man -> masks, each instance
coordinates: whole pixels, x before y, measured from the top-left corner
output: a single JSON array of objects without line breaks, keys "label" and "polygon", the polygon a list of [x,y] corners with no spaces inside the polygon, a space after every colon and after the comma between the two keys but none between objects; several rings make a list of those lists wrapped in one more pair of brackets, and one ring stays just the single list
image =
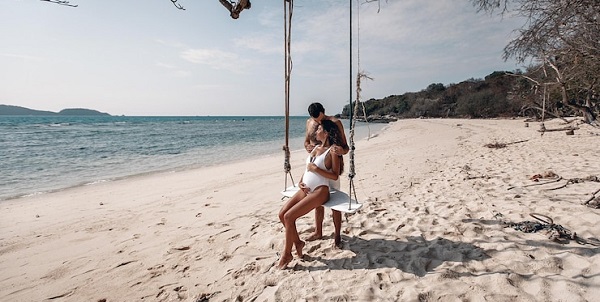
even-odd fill
[{"label": "man", "polygon": [[[310,116],[307,120],[306,125],[306,132],[304,145],[306,150],[311,153],[317,143],[315,136],[315,132],[317,127],[322,120],[330,120],[336,124],[342,136],[341,141],[343,142],[343,146],[336,146],[330,151],[339,156],[347,154],[349,150],[342,122],[337,118],[325,115],[325,110],[321,103],[316,102],[309,105],[308,110]],[[306,239],[309,241],[317,240],[322,238],[322,225],[324,218],[324,207],[320,206],[315,209],[315,232]],[[341,230],[342,214],[338,211],[332,210],[335,231],[334,236],[334,243],[336,247],[340,247],[341,243]],[[340,178],[338,177],[337,181],[330,181],[330,189],[340,190]]]}]

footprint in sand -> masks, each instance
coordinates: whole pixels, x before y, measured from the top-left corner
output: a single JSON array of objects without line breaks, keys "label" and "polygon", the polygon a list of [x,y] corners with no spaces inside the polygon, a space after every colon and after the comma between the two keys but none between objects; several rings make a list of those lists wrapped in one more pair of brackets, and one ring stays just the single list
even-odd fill
[{"label": "footprint in sand", "polygon": [[[231,276],[232,276],[235,281],[235,285],[238,286],[242,286],[246,283],[245,282],[244,280],[248,280],[252,278],[248,278],[245,276],[251,275],[255,275],[261,272],[261,268],[255,261],[248,263],[242,268],[233,272]],[[245,278],[240,278],[243,277]]]},{"label": "footprint in sand", "polygon": [[148,270],[150,275],[150,279],[157,277],[165,273],[166,271],[163,264],[158,264],[156,265],[151,267],[146,270]]}]

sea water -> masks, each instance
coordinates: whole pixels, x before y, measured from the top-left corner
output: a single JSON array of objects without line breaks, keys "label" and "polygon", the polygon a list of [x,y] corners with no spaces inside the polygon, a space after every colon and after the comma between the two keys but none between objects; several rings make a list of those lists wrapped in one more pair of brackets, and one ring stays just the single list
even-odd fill
[{"label": "sea water", "polygon": [[[283,147],[286,137],[284,117],[247,116],[231,117],[147,117],[101,116],[72,117],[67,116],[0,116],[0,200],[8,199],[35,194],[40,194],[72,187],[119,179],[141,174],[196,168],[263,156],[281,156],[283,163]],[[303,149],[306,117],[299,116],[289,118],[289,145],[291,150]],[[357,122],[355,141],[383,128],[382,124],[370,125]],[[342,120],[348,137],[349,133],[349,120]]]}]

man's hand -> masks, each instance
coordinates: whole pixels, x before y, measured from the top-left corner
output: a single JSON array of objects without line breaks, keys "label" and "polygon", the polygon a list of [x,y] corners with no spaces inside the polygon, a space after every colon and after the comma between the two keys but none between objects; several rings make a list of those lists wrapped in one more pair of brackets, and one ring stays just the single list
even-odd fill
[{"label": "man's hand", "polygon": [[331,146],[331,152],[335,155],[339,155],[337,156],[343,155],[343,150],[344,152],[343,148],[334,144],[334,145]]}]

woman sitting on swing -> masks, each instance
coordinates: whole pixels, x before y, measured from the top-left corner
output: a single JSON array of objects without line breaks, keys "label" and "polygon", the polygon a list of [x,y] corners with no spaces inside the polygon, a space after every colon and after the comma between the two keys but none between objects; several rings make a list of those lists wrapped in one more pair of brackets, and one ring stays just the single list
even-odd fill
[{"label": "woman sitting on swing", "polygon": [[287,201],[279,212],[279,218],[285,227],[285,238],[284,249],[277,267],[281,269],[286,268],[293,258],[292,253],[292,247],[295,246],[297,257],[302,257],[302,250],[305,244],[299,237],[296,227],[296,220],[308,213],[312,210],[322,205],[329,200],[329,179],[336,180],[343,171],[343,157],[336,154],[334,150],[336,145],[342,145],[342,138],[337,125],[333,122],[329,120],[322,120],[316,131],[316,138],[321,144],[314,148],[307,159],[306,169],[299,183],[300,190]]}]

